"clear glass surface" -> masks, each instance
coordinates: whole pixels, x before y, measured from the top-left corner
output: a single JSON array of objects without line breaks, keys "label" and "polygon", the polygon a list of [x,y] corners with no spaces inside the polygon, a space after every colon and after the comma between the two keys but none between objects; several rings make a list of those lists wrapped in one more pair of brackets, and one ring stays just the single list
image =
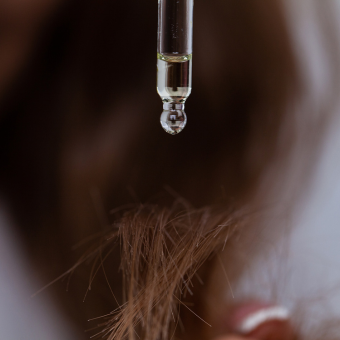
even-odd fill
[{"label": "clear glass surface", "polygon": [[163,102],[185,103],[186,99],[187,99],[191,92],[192,80],[191,73],[192,75],[192,60],[191,55],[179,58],[164,57],[163,55],[158,54],[157,65],[157,90]]},{"label": "clear glass surface", "polygon": [[159,0],[158,23],[157,68],[157,91],[163,102],[163,112],[160,119],[161,124],[165,131],[171,134],[176,134],[183,130],[186,124],[187,120],[184,110],[184,104],[191,92],[192,86],[192,42],[193,20],[193,0]]},{"label": "clear glass surface", "polygon": [[193,21],[193,0],[159,0],[158,19],[158,47],[157,52],[163,55],[172,54],[177,54],[183,56],[192,54],[192,43]]}]

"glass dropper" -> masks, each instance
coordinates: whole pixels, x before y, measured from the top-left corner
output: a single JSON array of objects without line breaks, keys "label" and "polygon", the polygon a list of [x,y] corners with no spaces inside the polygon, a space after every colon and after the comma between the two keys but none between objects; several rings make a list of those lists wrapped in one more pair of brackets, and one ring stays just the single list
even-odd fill
[{"label": "glass dropper", "polygon": [[163,103],[163,110],[160,120],[162,126],[165,131],[173,135],[177,134],[183,130],[187,122],[187,118],[184,110],[185,102],[191,93],[192,83],[192,53],[193,19],[193,0],[158,0],[158,35],[157,58],[157,91],[161,98]]}]

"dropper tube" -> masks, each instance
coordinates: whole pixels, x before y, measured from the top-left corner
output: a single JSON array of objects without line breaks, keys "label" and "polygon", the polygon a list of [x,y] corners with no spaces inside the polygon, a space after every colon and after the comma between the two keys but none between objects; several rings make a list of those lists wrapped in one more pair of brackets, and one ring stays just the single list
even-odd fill
[{"label": "dropper tube", "polygon": [[174,135],[182,131],[186,124],[187,120],[184,110],[184,105],[191,92],[192,82],[192,47],[193,25],[193,0],[158,0],[158,34],[157,57],[157,90],[163,102],[163,112],[161,116],[161,124],[164,130],[169,133]]}]

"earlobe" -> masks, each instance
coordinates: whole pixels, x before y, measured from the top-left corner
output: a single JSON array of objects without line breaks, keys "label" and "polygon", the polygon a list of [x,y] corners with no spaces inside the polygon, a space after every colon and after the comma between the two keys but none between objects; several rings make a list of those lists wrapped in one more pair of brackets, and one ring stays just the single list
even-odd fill
[{"label": "earlobe", "polygon": [[227,336],[223,336],[213,339],[216,340],[255,340],[255,339],[247,337],[245,337],[237,335],[229,335]]},{"label": "earlobe", "polygon": [[290,340],[295,338],[290,321],[289,312],[285,307],[276,305],[256,303],[248,303],[235,308],[230,317],[230,329],[237,334],[242,334],[246,339],[273,340]]}]

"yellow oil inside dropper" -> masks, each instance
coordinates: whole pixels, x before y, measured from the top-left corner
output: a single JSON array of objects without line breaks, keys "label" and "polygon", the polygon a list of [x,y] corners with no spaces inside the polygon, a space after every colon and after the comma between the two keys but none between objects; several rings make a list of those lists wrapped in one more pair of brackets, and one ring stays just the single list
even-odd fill
[{"label": "yellow oil inside dropper", "polygon": [[183,130],[187,122],[187,118],[184,109],[184,105],[191,92],[192,84],[192,38],[193,16],[193,0],[159,0],[158,19],[157,77],[157,91],[161,98],[163,103],[163,110],[160,121],[162,126],[165,131],[173,135],[177,134]]}]

